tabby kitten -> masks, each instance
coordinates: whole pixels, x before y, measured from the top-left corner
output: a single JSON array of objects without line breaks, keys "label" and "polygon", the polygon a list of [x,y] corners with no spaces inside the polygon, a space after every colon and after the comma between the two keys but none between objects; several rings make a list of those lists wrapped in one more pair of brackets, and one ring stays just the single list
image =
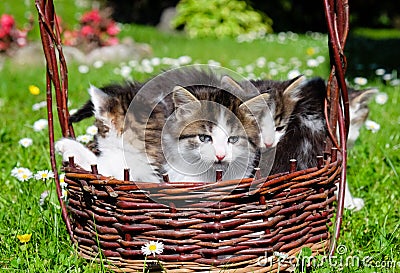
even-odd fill
[{"label": "tabby kitten", "polygon": [[[241,108],[241,100],[229,92],[217,87],[200,84],[189,86],[176,86],[171,94],[175,111],[169,118],[164,127],[162,138],[164,155],[166,160],[165,169],[169,176],[171,181],[192,181],[211,182],[216,180],[216,170],[223,170],[223,180],[238,179],[251,176],[259,142],[259,133],[255,119],[249,116]],[[220,82],[215,76],[199,71],[195,77],[202,78],[212,78],[206,82]]]},{"label": "tabby kitten", "polygon": [[[100,173],[107,176],[112,176],[118,179],[123,179],[123,171],[126,167],[130,169],[131,178],[137,181],[160,181],[159,171],[158,173],[159,166],[153,158],[147,156],[143,133],[146,129],[146,123],[144,123],[140,115],[140,111],[128,111],[131,101],[140,88],[132,82],[124,86],[122,85],[112,85],[99,89],[93,86],[89,87],[89,93],[91,98],[76,114],[71,116],[70,122],[78,121],[90,116],[91,111],[95,117],[95,123],[99,130],[95,141],[96,147],[99,152],[97,155],[75,140],[64,138],[60,140],[56,143],[56,148],[62,155],[65,162],[69,156],[74,156],[76,163],[83,168],[89,170],[91,164],[97,164]],[[160,115],[160,111],[154,111],[155,120]],[[130,124],[130,126],[125,126],[126,119]],[[144,108],[148,105],[143,101]]]},{"label": "tabby kitten", "polygon": [[[350,122],[348,139],[347,144],[348,148],[352,148],[359,136],[360,130],[364,124],[367,119],[369,113],[369,109],[368,104],[371,99],[379,90],[373,89],[368,89],[357,91],[351,88],[348,88],[349,93],[350,107]],[[350,209],[356,211],[361,210],[364,206],[364,200],[360,198],[353,197],[350,191],[348,183],[346,183],[345,196],[344,204],[345,208]]]},{"label": "tabby kitten", "polygon": [[347,143],[347,147],[350,148],[354,147],[355,142],[359,136],[360,130],[364,124],[367,119],[369,113],[369,109],[368,104],[372,97],[378,93],[378,89],[368,89],[357,91],[352,88],[348,88],[349,97],[350,105],[349,109],[350,113],[350,122],[349,133]]},{"label": "tabby kitten", "polygon": [[[289,170],[289,159],[296,159],[298,162],[297,167],[299,170],[308,168],[316,165],[316,156],[323,154],[324,142],[326,135],[326,129],[324,117],[323,106],[325,93],[324,82],[322,79],[314,79],[306,81],[302,75],[294,79],[286,81],[258,80],[251,82],[262,95],[258,95],[254,96],[254,92],[246,92],[249,86],[241,82],[242,92],[249,94],[250,98],[244,103],[251,111],[260,125],[260,139],[259,146],[264,158],[274,157],[275,151],[275,158],[271,169],[262,162],[260,167],[263,175],[285,172]],[[229,85],[233,86],[234,82]]]}]

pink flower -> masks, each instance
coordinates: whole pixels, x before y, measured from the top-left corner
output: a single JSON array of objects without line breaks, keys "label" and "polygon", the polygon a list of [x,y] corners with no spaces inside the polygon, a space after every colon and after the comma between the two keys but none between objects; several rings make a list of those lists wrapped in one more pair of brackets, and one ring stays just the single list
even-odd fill
[{"label": "pink flower", "polygon": [[81,19],[81,23],[87,23],[91,22],[100,23],[102,19],[100,14],[98,10],[93,10],[83,14],[83,15]]},{"label": "pink flower", "polygon": [[3,14],[0,19],[0,26],[5,30],[8,32],[11,30],[15,23],[13,16],[7,14]]},{"label": "pink flower", "polygon": [[94,29],[90,26],[86,25],[88,26],[83,26],[80,31],[83,36],[87,36],[92,35],[95,33]]},{"label": "pink flower", "polygon": [[106,45],[110,46],[117,45],[119,42],[118,38],[114,37],[109,38],[106,42]]},{"label": "pink flower", "polygon": [[118,34],[120,31],[120,30],[116,23],[113,22],[111,23],[107,26],[107,31],[106,29],[107,34],[111,35],[109,36],[114,36]]},{"label": "pink flower", "polygon": [[0,27],[0,39],[4,38],[5,37],[10,33],[8,32],[7,32],[3,29]]}]

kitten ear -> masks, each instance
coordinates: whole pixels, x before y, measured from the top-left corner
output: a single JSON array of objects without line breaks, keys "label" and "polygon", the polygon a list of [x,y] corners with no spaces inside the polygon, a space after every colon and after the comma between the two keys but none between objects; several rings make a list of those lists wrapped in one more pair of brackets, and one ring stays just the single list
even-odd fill
[{"label": "kitten ear", "polygon": [[102,110],[104,106],[107,102],[109,98],[109,96],[100,89],[92,85],[89,86],[88,92],[91,98],[94,108],[94,114],[96,118],[104,118],[103,114],[101,113],[103,112]]},{"label": "kitten ear", "polygon": [[304,85],[306,79],[303,75],[299,75],[301,76],[296,77],[291,83],[283,92],[283,98],[285,102],[286,105],[291,105],[289,104],[295,103],[301,99],[301,86]]},{"label": "kitten ear", "polygon": [[176,117],[184,119],[188,117],[193,116],[199,109],[201,105],[199,100],[186,89],[184,87],[180,86],[175,86],[172,92],[173,94],[173,102],[176,109]]},{"label": "kitten ear", "polygon": [[230,77],[225,75],[221,79],[221,86],[223,90],[229,91],[233,93],[234,95],[239,94],[245,94],[245,92],[243,88],[234,80]]},{"label": "kitten ear", "polygon": [[239,106],[239,110],[244,112],[246,114],[252,116],[258,115],[264,111],[269,110],[268,106],[268,102],[270,98],[270,94],[268,93],[264,93],[255,97],[244,102]]},{"label": "kitten ear", "polygon": [[365,107],[369,103],[373,96],[377,94],[379,91],[378,89],[372,88],[371,89],[367,89],[359,91],[354,91],[358,93],[360,93],[359,94],[351,99],[351,105],[355,106],[358,105],[361,107]]}]

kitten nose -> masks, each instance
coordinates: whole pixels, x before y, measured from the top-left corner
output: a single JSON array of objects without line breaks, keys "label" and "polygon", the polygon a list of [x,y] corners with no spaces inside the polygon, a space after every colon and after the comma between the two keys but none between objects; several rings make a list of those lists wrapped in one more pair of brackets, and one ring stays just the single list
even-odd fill
[{"label": "kitten nose", "polygon": [[225,157],[225,155],[216,155],[216,156],[218,160],[218,161],[222,161]]},{"label": "kitten nose", "polygon": [[273,146],[273,142],[271,143],[264,143],[266,148],[269,148]]}]

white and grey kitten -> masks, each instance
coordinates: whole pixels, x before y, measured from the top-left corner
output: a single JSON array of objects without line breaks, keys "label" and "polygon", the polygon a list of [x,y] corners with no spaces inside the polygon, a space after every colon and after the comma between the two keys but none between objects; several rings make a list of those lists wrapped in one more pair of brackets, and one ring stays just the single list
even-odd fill
[{"label": "white and grey kitten", "polygon": [[[234,95],[220,88],[203,85],[175,87],[171,95],[175,111],[166,122],[162,136],[164,155],[166,160],[165,169],[169,176],[171,181],[187,181],[212,182],[216,180],[216,170],[223,170],[223,180],[238,179],[251,176],[257,151],[257,145],[259,141],[259,132],[254,118],[250,117],[241,108],[242,102]],[[216,77],[199,72],[198,77]]]},{"label": "white and grey kitten", "polygon": [[[56,142],[56,150],[62,154],[64,161],[68,160],[68,156],[73,156],[76,163],[84,169],[89,170],[91,165],[96,164],[100,173],[107,176],[112,176],[118,179],[123,179],[124,169],[129,168],[131,178],[137,181],[151,181],[155,182],[160,181],[160,178],[155,160],[148,156],[145,152],[145,145],[141,132],[145,130],[146,125],[142,122],[138,116],[128,111],[129,106],[134,96],[139,88],[132,83],[125,85],[112,85],[99,89],[93,86],[89,87],[90,101],[84,105],[76,115],[73,115],[71,121],[77,121],[90,116],[90,110],[95,117],[95,123],[99,130],[95,141],[97,154],[96,154],[75,140],[64,138]],[[125,127],[125,119],[130,120],[131,126]],[[124,141],[124,139],[129,139],[133,141]]]}]

